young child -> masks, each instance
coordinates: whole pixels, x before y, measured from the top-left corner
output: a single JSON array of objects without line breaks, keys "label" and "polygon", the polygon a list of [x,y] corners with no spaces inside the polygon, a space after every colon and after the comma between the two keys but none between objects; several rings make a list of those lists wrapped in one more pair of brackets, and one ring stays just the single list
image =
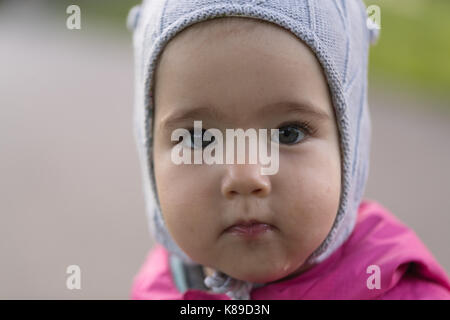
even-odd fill
[{"label": "young child", "polygon": [[[371,127],[367,99],[367,65],[369,44],[377,38],[375,32],[367,27],[365,6],[358,0],[227,0],[148,0],[129,12],[128,26],[132,30],[135,54],[135,136],[142,166],[143,185],[151,231],[157,242],[134,280],[131,295],[135,299],[450,299],[450,282],[448,276],[416,234],[375,201],[362,198],[368,174]],[[201,120],[204,129],[280,129],[274,140],[278,143],[279,169],[274,175],[261,174],[261,163],[193,164],[175,164],[172,157],[174,146],[181,146],[184,152],[198,148],[189,141],[172,141],[172,132],[180,127],[191,131],[195,120]]]}]

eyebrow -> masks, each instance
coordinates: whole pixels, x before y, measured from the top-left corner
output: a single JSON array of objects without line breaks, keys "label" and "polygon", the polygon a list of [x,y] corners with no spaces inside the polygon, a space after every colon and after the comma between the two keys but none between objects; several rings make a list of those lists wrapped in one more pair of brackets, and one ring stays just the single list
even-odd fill
[{"label": "eyebrow", "polygon": [[[192,121],[196,120],[200,120],[204,117],[218,121],[227,118],[227,115],[216,109],[208,106],[200,106],[192,109],[180,111],[176,111],[162,120],[162,128],[169,129],[173,129],[183,122],[190,120]],[[316,118],[319,120],[325,120],[330,119],[330,115],[313,104],[308,102],[280,101],[275,103],[271,103],[264,106],[258,111],[259,115],[274,111],[278,112],[291,113],[306,114]]]}]

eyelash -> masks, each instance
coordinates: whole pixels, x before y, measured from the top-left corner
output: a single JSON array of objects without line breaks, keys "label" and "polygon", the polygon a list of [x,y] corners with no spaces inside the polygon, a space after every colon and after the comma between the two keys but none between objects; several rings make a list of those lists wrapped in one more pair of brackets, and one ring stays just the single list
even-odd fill
[{"label": "eyelash", "polygon": [[[313,136],[317,133],[317,129],[311,125],[311,122],[307,121],[289,121],[291,122],[282,123],[282,124],[278,126],[278,129],[285,127],[294,126],[304,130],[305,136],[305,137],[302,141],[306,140],[307,139],[311,136]],[[192,135],[192,131],[195,129],[192,127],[185,129],[188,130]],[[172,143],[176,144],[180,143],[180,141],[175,141]],[[300,142],[293,144],[289,144],[291,145],[295,145],[300,143],[302,142]]]},{"label": "eyelash", "polygon": [[291,122],[283,123],[283,124],[279,126],[279,128],[283,127],[296,126],[301,128],[304,129],[307,136],[315,135],[317,132],[316,128],[313,127],[309,121],[293,121]]}]

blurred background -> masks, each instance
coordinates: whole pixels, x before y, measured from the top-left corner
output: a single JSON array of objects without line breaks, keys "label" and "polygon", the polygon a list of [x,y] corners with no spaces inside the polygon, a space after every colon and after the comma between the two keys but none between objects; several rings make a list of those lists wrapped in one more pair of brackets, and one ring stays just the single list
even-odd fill
[{"label": "blurred background", "polygon": [[[133,278],[138,271],[153,243],[147,227],[139,164],[132,130],[133,72],[133,56],[131,36],[125,26],[128,10],[140,1],[111,0],[79,1],[0,0],[0,299],[128,299]],[[365,3],[378,5],[381,10],[381,34],[377,45],[372,47],[370,65],[370,100],[373,131],[370,171],[365,197],[381,203],[415,231],[446,270],[450,272],[450,95],[450,0],[373,0]],[[81,267],[81,290],[68,290],[66,286],[66,267],[74,264]],[[75,3],[81,7],[81,29],[68,30],[66,7]]]}]

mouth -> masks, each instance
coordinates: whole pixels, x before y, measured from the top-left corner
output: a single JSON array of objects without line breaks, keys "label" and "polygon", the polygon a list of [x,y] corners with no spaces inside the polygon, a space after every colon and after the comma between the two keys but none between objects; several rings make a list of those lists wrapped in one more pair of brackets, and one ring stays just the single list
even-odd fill
[{"label": "mouth", "polygon": [[253,239],[274,231],[276,228],[272,225],[256,220],[250,220],[246,221],[244,220],[240,220],[224,230],[224,233],[245,238]]}]

